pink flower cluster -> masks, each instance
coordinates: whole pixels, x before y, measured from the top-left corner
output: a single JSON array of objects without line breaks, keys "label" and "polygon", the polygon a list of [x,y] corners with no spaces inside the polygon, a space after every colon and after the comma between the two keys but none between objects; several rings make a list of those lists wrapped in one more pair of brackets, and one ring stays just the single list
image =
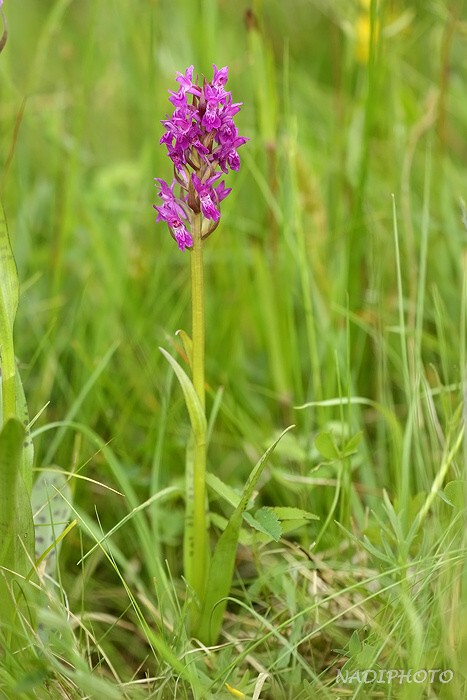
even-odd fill
[{"label": "pink flower cluster", "polygon": [[[172,117],[162,121],[166,131],[159,142],[166,146],[174,167],[174,179],[170,185],[162,179],[155,178],[162,204],[153,207],[158,211],[157,221],[164,221],[168,224],[169,230],[181,250],[192,247],[194,242],[189,228],[194,215],[201,213],[203,218],[201,234],[204,239],[214,231],[220,220],[220,203],[231,191],[220,178],[230,170],[239,171],[240,161],[237,149],[249,139],[239,136],[233,118],[240,109],[242,103],[233,103],[231,93],[224,89],[228,79],[228,67],[219,69],[214,65],[214,78],[209,84],[205,78],[201,87],[193,79],[193,66],[188,67],[184,75],[178,72],[176,80],[179,84],[178,92],[170,91],[169,99],[175,107]],[[175,195],[174,188],[178,183],[180,192],[179,196]]]}]

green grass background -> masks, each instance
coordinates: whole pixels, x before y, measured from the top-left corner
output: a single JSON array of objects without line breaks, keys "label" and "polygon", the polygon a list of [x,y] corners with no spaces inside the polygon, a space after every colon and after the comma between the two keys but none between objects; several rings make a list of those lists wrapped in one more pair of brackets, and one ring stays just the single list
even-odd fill
[{"label": "green grass background", "polygon": [[[466,72],[467,11],[463,0],[364,3],[336,0],[229,2],[222,0],[4,1],[10,38],[0,58],[0,187],[21,282],[21,303],[16,325],[16,348],[35,431],[36,467],[55,464],[74,474],[71,484],[78,523],[62,544],[58,593],[42,621],[53,632],[41,642],[33,635],[33,655],[12,659],[0,674],[0,690],[6,698],[233,698],[225,683],[256,700],[350,697],[459,698],[467,696],[465,657],[467,650],[464,406],[467,236],[461,201],[466,194],[467,123]],[[223,394],[209,452],[209,469],[231,487],[241,489],[254,462],[285,426],[295,423],[269,464],[256,504],[301,507],[321,517],[268,545],[253,535],[239,550],[238,571],[219,649],[205,650],[184,632],[184,586],[180,578],[183,502],[178,494],[148,505],[124,523],[107,544],[76,565],[92,545],[135,507],[168,486],[183,487],[184,447],[190,431],[181,392],[157,346],[178,352],[177,328],[190,329],[189,253],[180,253],[162,224],[155,225],[153,177],[171,178],[170,162],[159,142],[176,72],[192,64],[210,79],[213,64],[229,66],[229,88],[243,107],[237,118],[240,133],[252,139],[240,150],[242,169],[228,178],[233,191],[223,205],[222,223],[206,246],[208,411]],[[336,685],[336,672],[344,668],[454,669],[450,684]],[[329,433],[342,452],[333,460],[318,450]],[[357,53],[365,27],[371,37],[367,61]],[[362,438],[354,454],[346,454],[345,442],[361,431]],[[230,509],[213,495],[212,511],[226,518]]]}]

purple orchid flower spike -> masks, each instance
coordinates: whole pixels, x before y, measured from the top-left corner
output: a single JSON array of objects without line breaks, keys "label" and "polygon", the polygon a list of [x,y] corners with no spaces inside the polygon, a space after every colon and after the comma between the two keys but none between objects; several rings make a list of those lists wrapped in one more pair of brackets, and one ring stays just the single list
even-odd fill
[{"label": "purple orchid flower spike", "polygon": [[[189,66],[184,73],[177,72],[176,80],[179,85],[178,91],[169,90],[169,100],[175,108],[172,117],[161,120],[166,131],[159,142],[165,145],[174,167],[174,179],[170,185],[160,178],[155,178],[162,204],[154,207],[157,212],[156,221],[166,221],[170,232],[181,250],[193,247],[193,238],[190,230],[195,216],[202,215],[201,237],[206,238],[217,228],[221,216],[220,203],[231,193],[231,188],[226,187],[224,180],[217,182],[223,173],[227,174],[230,170],[239,171],[240,159],[237,151],[248,139],[239,135],[233,119],[240,109],[242,103],[233,103],[231,93],[225,89],[228,78],[228,66],[219,68],[213,63],[213,78],[211,82],[204,81],[200,87],[197,79],[193,82],[194,66]],[[178,184],[180,192],[175,195],[175,188]]]}]

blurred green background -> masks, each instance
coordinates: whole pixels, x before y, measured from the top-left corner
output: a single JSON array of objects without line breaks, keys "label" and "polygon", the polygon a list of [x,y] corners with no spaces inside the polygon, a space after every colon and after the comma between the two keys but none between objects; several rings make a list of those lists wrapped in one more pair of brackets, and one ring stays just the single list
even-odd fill
[{"label": "blurred green background", "polygon": [[[116,339],[121,345],[98,391],[86,400],[94,423],[133,445],[150,438],[148,425],[157,397],[162,362],[156,347],[179,327],[188,327],[188,260],[175,249],[162,225],[154,226],[152,177],[170,177],[170,164],[158,142],[163,130],[160,121],[170,110],[166,91],[174,87],[174,73],[193,63],[197,71],[210,75],[212,62],[229,65],[232,95],[245,103],[238,119],[240,132],[250,137],[240,175],[229,180],[235,190],[224,206],[223,225],[208,247],[208,311],[213,327],[208,342],[209,376],[213,386],[235,379],[234,391],[245,379],[262,388],[247,399],[273,411],[278,398],[297,404],[313,397],[313,389],[330,381],[329,377],[313,377],[307,340],[308,284],[312,290],[319,374],[336,344],[335,326],[343,322],[347,303],[367,324],[375,312],[392,313],[395,286],[391,194],[395,195],[399,213],[407,287],[414,297],[427,147],[434,156],[428,279],[448,280],[442,296],[452,318],[459,316],[459,253],[462,248],[459,200],[463,193],[466,106],[463,99],[465,31],[462,3],[382,2],[371,62],[359,44],[369,38],[370,12],[357,2],[153,2],[25,2],[5,6],[10,36],[1,61],[2,194],[24,291],[17,331],[17,354],[24,364],[29,397],[36,410],[48,401],[47,417],[63,417],[97,362]],[[356,350],[352,370],[363,391],[367,385]]]},{"label": "blurred green background", "polygon": [[[222,224],[207,246],[207,379],[213,391],[223,385],[226,394],[210,459],[223,478],[241,483],[248,471],[242,442],[260,447],[283,425],[296,421],[299,429],[287,467],[304,475],[317,462],[312,446],[317,429],[340,417],[338,409],[296,412],[292,406],[349,393],[388,403],[404,424],[404,371],[399,353],[396,262],[394,251],[392,194],[397,207],[405,300],[409,326],[415,322],[426,187],[430,209],[423,358],[446,385],[457,380],[464,241],[460,205],[465,179],[465,19],[462,2],[364,3],[322,1],[260,2],[29,2],[5,3],[10,38],[0,60],[2,92],[1,108],[2,195],[20,275],[22,295],[16,330],[16,344],[32,416],[42,411],[38,425],[74,417],[111,442],[144,495],[158,448],[163,450],[158,483],[164,486],[183,473],[183,447],[188,431],[179,391],[168,397],[169,372],[157,348],[174,346],[176,329],[189,329],[189,254],[180,254],[163,225],[155,225],[153,177],[171,178],[170,162],[158,142],[164,130],[160,122],[171,110],[167,90],[175,88],[174,76],[189,65],[210,77],[213,63],[230,66],[229,88],[243,107],[238,117],[239,132],[252,139],[241,150],[242,170],[228,179],[234,191],[224,204]],[[102,458],[70,430],[36,438],[37,466],[53,462],[107,481]],[[369,486],[394,484],[396,469],[391,432],[371,413],[350,417],[350,431],[365,423],[375,458],[363,464],[361,478]],[[161,406],[169,402],[166,443],[160,447]],[[271,496],[294,503],[297,498],[273,487]],[[329,498],[322,494],[314,509],[328,511]],[[116,516],[106,494],[103,518]]]},{"label": "blurred green background", "polygon": [[[16,348],[32,418],[40,413],[35,428],[63,420],[78,420],[109,442],[142,500],[162,486],[182,482],[188,425],[182,397],[157,346],[181,352],[174,332],[190,325],[189,253],[180,253],[163,224],[155,224],[153,177],[171,178],[170,162],[159,143],[176,73],[191,65],[210,79],[213,64],[229,66],[229,90],[244,105],[237,119],[240,134],[251,138],[241,149],[242,169],[227,179],[234,191],[224,203],[221,224],[206,246],[207,310],[207,377],[211,405],[219,385],[225,391],[210,450],[210,469],[234,487],[243,484],[256,457],[282,428],[294,422],[297,428],[279,453],[261,494],[264,504],[299,505],[326,518],[334,502],[335,468],[323,465],[314,443],[318,431],[332,427],[339,439],[362,430],[365,438],[335,512],[343,524],[365,524],[365,507],[378,507],[383,486],[395,500],[430,490],[444,447],[435,437],[454,423],[462,400],[464,345],[464,281],[467,232],[462,222],[461,200],[466,195],[467,103],[465,99],[467,20],[464,1],[265,0],[254,2],[219,0],[4,1],[9,37],[0,59],[0,190],[21,280],[21,301],[16,326]],[[53,463],[119,489],[101,451],[77,430],[50,428],[35,437],[37,467]],[[76,506],[91,517],[96,507],[105,530],[121,518],[123,499],[96,484],[76,481]],[[421,374],[433,390],[436,421],[420,420],[416,439],[401,448],[410,404],[410,379]],[[183,508],[154,515],[165,556],[178,576]],[[86,591],[95,604],[114,610],[122,605],[113,575],[102,571]],[[365,397],[386,408],[351,407],[343,415],[339,406],[294,410],[300,404],[351,395]],[[121,528],[119,544],[134,567],[140,567],[131,529]],[[72,568],[82,546],[73,532],[62,552]],[[402,299],[398,291],[393,206],[398,224]],[[73,603],[83,594],[69,570],[63,577]],[[321,526],[315,525],[297,538],[308,547]],[[322,541],[332,546],[339,532],[331,521]],[[401,331],[401,307],[408,329]],[[401,334],[409,352],[401,355]],[[312,472],[319,481],[306,482]]]}]

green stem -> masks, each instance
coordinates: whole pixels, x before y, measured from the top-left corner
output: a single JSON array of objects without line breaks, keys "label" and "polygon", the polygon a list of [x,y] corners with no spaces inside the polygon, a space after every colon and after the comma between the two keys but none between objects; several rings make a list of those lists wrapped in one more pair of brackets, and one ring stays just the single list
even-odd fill
[{"label": "green stem", "polygon": [[194,243],[191,253],[192,299],[192,342],[193,346],[192,353],[192,372],[193,384],[203,409],[205,409],[205,377],[204,373],[205,357],[205,324],[204,291],[203,248],[203,242],[201,238],[201,215],[197,215],[193,227],[193,239]]},{"label": "green stem", "polygon": [[0,410],[0,430],[2,425],[8,418],[16,415],[15,371],[16,372],[12,332],[2,290],[0,290],[0,399],[1,403]]},{"label": "green stem", "polygon": [[[201,604],[204,598],[207,574],[208,550],[206,500],[206,434],[199,436],[194,435],[193,455],[192,486],[193,504],[187,504],[187,509],[192,509],[194,542],[192,548],[192,559],[190,568],[192,578],[189,582],[195,591]],[[201,214],[195,218],[192,230],[194,244],[191,253],[192,307],[192,375],[193,385],[202,408],[205,412],[205,319],[204,296],[203,243],[201,236]]]}]

